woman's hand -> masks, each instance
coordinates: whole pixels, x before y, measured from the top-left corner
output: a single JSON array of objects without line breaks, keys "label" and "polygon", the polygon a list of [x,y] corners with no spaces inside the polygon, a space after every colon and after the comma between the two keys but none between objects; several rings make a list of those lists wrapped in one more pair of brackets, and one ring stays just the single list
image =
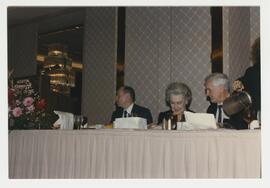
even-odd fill
[{"label": "woman's hand", "polygon": [[180,122],[182,117],[183,112],[177,112],[173,113],[173,116],[177,118],[175,120],[178,122]]},{"label": "woman's hand", "polygon": [[233,92],[234,91],[241,91],[245,88],[244,87],[241,81],[239,80],[235,80],[232,85]]}]

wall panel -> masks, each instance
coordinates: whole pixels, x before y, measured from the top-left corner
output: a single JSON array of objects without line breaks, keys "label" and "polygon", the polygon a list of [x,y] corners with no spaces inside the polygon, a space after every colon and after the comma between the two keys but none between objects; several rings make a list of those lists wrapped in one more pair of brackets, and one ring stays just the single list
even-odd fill
[{"label": "wall panel", "polygon": [[85,28],[84,36],[83,59],[83,80],[82,93],[83,93],[82,100],[82,114],[88,117],[88,121],[90,124],[103,123],[109,123],[111,114],[114,109],[115,90],[116,78],[116,7],[104,7],[100,8],[95,7],[86,9]]}]

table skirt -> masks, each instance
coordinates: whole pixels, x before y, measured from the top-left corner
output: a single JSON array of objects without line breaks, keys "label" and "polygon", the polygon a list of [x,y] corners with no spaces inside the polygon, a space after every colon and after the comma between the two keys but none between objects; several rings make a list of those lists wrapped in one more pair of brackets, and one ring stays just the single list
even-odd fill
[{"label": "table skirt", "polygon": [[260,130],[232,130],[224,129],[192,131],[139,130],[123,129],[109,129],[91,130],[14,130],[9,135],[9,177],[12,178],[84,178],[261,178],[261,143]]}]

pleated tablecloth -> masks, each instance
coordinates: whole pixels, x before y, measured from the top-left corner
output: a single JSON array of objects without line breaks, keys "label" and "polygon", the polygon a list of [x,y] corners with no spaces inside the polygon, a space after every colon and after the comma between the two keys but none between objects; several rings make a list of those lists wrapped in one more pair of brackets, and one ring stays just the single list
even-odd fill
[{"label": "pleated tablecloth", "polygon": [[60,179],[65,178],[261,178],[261,141],[260,130],[234,130],[224,129],[192,131],[139,130],[125,129],[108,129],[90,130],[16,130],[9,132],[9,178],[56,178]]}]

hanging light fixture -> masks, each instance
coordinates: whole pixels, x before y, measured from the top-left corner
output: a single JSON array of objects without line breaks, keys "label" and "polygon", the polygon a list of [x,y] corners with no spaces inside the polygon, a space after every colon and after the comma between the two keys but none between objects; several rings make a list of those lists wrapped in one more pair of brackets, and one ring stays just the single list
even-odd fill
[{"label": "hanging light fixture", "polygon": [[75,87],[75,74],[73,70],[72,69],[72,61],[70,57],[69,59],[67,52],[67,48],[66,46],[62,44],[56,43],[57,44],[52,44],[48,45],[48,56],[45,57],[45,59],[43,67],[43,73],[47,74],[50,78],[50,87],[51,91],[68,95],[70,94],[70,89],[71,87]]}]

